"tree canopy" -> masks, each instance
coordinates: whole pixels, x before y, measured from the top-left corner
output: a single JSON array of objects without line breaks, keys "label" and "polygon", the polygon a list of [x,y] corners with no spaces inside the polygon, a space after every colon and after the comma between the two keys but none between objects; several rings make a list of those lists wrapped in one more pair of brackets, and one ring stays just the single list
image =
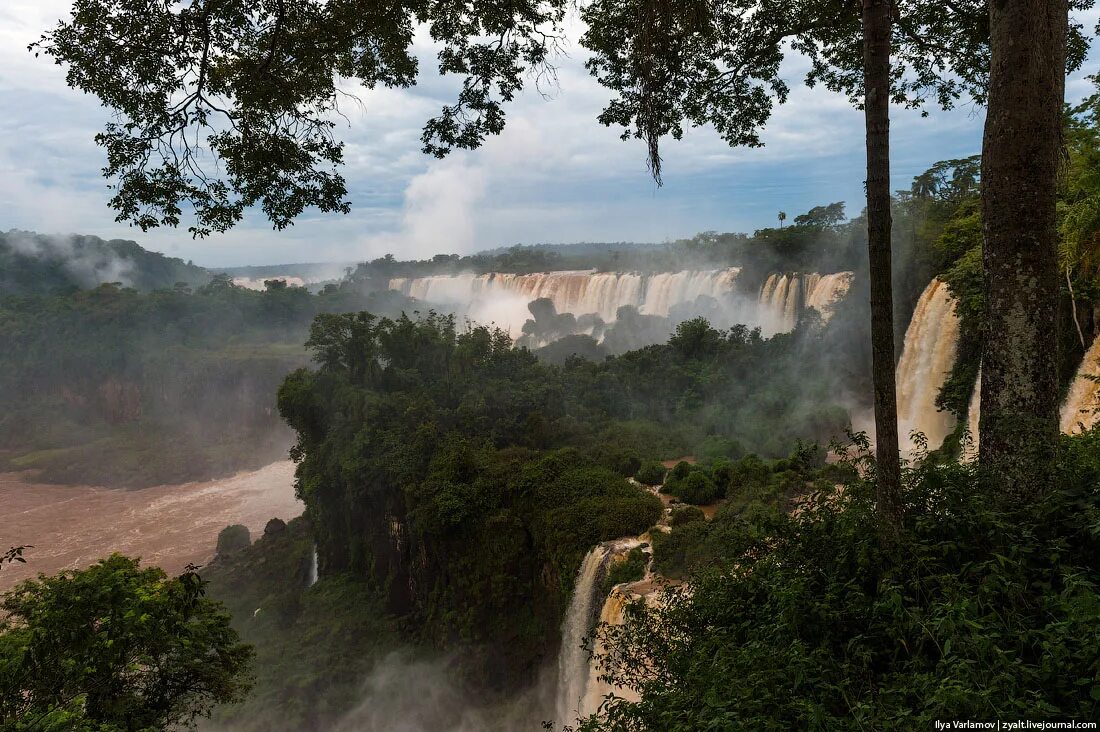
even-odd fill
[{"label": "tree canopy", "polygon": [[423,27],[438,48],[438,71],[463,78],[457,99],[424,125],[423,151],[440,157],[453,148],[474,148],[504,127],[503,105],[524,86],[527,71],[548,80],[568,0],[489,0],[484,2],[407,0],[384,6],[349,0],[169,0],[76,0],[71,15],[30,47],[67,67],[67,84],[97,97],[116,116],[95,139],[108,155],[103,174],[114,181],[113,206],[119,219],[143,228],[178,225],[186,214],[194,214],[193,235],[229,230],[250,206],[259,206],[277,229],[288,225],[308,207],[345,214],[350,208],[345,181],[340,172],[344,145],[334,134],[343,102],[353,102],[353,86],[402,88],[416,84],[420,64],[411,51],[417,27]]},{"label": "tree canopy", "polygon": [[191,570],[173,579],[158,568],[141,568],[137,560],[115,554],[88,568],[23,582],[0,599],[0,608],[7,616],[0,624],[0,728],[15,730],[78,730],[90,732],[131,732],[187,725],[210,713],[216,704],[241,700],[250,687],[248,670],[253,650],[241,644],[220,604],[205,597],[205,582]]}]

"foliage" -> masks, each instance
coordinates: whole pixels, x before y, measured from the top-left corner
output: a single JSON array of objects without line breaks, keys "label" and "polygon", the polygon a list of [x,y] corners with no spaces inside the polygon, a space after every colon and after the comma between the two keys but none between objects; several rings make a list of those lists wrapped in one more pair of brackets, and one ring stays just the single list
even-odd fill
[{"label": "foliage", "polygon": [[178,288],[192,288],[208,284],[212,275],[203,268],[154,252],[147,251],[133,241],[115,240],[106,241],[94,236],[51,236],[13,230],[0,235],[0,295],[22,295],[43,294],[92,287],[108,282],[117,282],[141,291]]},{"label": "foliage", "polygon": [[645,485],[654,486],[662,485],[667,471],[661,463],[657,461],[650,461],[643,464],[634,477],[639,482]]},{"label": "foliage", "polygon": [[258,205],[277,228],[285,228],[309,206],[330,212],[351,210],[342,174],[343,144],[333,137],[343,80],[352,79],[364,87],[407,88],[416,82],[419,63],[411,51],[415,27],[423,24],[439,47],[439,72],[464,78],[457,100],[425,125],[424,151],[441,157],[452,147],[477,148],[487,135],[500,133],[504,124],[503,107],[523,86],[526,72],[552,74],[548,59],[556,47],[566,5],[561,0],[481,3],[475,7],[408,0],[381,12],[366,12],[352,3],[291,0],[166,2],[151,5],[140,0],[86,0],[73,6],[72,15],[30,47],[66,67],[69,86],[94,95],[115,114],[95,140],[107,153],[106,176],[114,180],[116,217],[143,228],[178,225],[185,210],[194,212],[193,235],[225,231],[240,221],[246,208]]},{"label": "foliage", "polygon": [[321,368],[292,373],[279,392],[279,409],[300,436],[292,455],[299,459],[298,486],[316,530],[322,565],[329,571],[346,571],[389,589],[388,609],[409,620],[421,638],[445,649],[460,643],[483,647],[486,652],[464,654],[471,675],[505,676],[494,683],[512,683],[554,645],[554,635],[575,571],[585,552],[597,542],[645,531],[661,516],[660,502],[622,477],[638,470],[637,457],[596,440],[581,440],[603,421],[582,408],[591,399],[564,385],[562,372],[513,347],[505,334],[478,326],[459,333],[452,318],[431,313],[418,320],[377,318],[363,314],[320,316],[313,326],[309,343]]},{"label": "foliage", "polygon": [[669,526],[675,527],[698,521],[705,521],[705,516],[701,509],[694,506],[686,505],[688,506],[676,506],[672,508],[669,520]]},{"label": "foliage", "polygon": [[886,552],[876,539],[872,484],[857,480],[842,492],[822,488],[795,517],[779,513],[729,526],[719,566],[693,574],[690,590],[672,591],[663,607],[632,606],[626,625],[603,630],[611,651],[605,660],[610,678],[642,691],[641,703],[614,699],[583,730],[677,730],[755,728],[849,729],[854,724],[870,729],[919,728],[945,718],[1095,718],[1100,702],[1096,660],[1100,654],[1095,628],[1100,618],[1098,543],[1100,431],[1076,438],[1063,438],[1057,491],[1024,513],[1000,509],[973,466],[927,461],[906,475],[906,519],[898,547]]},{"label": "foliage", "polygon": [[710,476],[701,469],[695,469],[682,476],[676,474],[675,469],[662,488],[662,492],[672,495],[686,503],[698,505],[706,505],[714,502],[723,495],[722,491]]},{"label": "foliage", "polygon": [[[1060,259],[1064,269],[1094,278],[1100,271],[1100,92],[1096,92],[1073,109],[1068,116],[1066,133],[1068,160],[1063,175],[1063,189],[1060,196],[1059,214],[1061,243]],[[1100,86],[1100,77],[1093,76],[1092,81]]]},{"label": "foliage", "polygon": [[641,580],[645,575],[649,558],[642,547],[634,547],[621,560],[612,562],[608,568],[602,584],[601,590],[604,595],[608,594],[616,585]]},{"label": "foliage", "polygon": [[105,732],[172,728],[208,715],[216,704],[241,700],[249,688],[248,670],[253,650],[241,644],[220,604],[205,597],[205,582],[191,571],[171,580],[158,568],[141,568],[137,561],[116,554],[88,568],[23,582],[1,598],[0,609],[8,616],[0,625],[0,727],[7,729],[75,729]]},{"label": "foliage", "polygon": [[[586,63],[591,73],[615,95],[598,119],[605,125],[621,128],[623,139],[638,138],[647,142],[649,164],[658,183],[661,179],[659,140],[667,135],[680,140],[686,125],[711,125],[730,146],[761,146],[759,129],[769,120],[774,104],[786,102],[790,84],[780,73],[786,52],[799,52],[811,61],[804,81],[809,87],[819,84],[848,96],[855,105],[863,102],[863,38],[859,6],[822,0],[791,2],[776,0],[740,0],[720,4],[650,0],[639,5],[615,0],[603,0],[586,5],[581,15],[589,27],[581,42],[594,54]],[[989,62],[989,28],[984,3],[974,0],[944,4],[904,0],[894,3],[891,48],[891,101],[915,109],[933,104],[950,109],[962,96],[983,102]],[[1067,69],[1077,69],[1085,60],[1089,40],[1079,23],[1071,23]],[[1073,10],[1091,8],[1091,0],[1072,1]]]}]

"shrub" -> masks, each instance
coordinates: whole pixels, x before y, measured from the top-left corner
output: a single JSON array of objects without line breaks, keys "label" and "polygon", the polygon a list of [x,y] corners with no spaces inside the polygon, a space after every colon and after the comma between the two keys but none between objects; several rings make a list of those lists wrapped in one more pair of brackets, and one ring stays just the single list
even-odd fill
[{"label": "shrub", "polygon": [[676,480],[669,480],[665,488],[667,493],[673,495],[683,502],[698,505],[705,505],[713,503],[722,496],[722,492],[713,480],[701,470],[695,470],[682,479]]},{"label": "shrub", "polygon": [[745,455],[745,450],[739,441],[726,437],[711,435],[695,446],[694,455],[700,462],[708,463],[722,459],[739,459]]},{"label": "shrub", "polygon": [[286,522],[278,518],[271,518],[265,525],[264,532],[264,536],[269,536],[282,533],[286,530]]},{"label": "shrub", "polygon": [[697,521],[706,521],[705,516],[702,511],[694,506],[678,506],[672,509],[670,520],[670,526],[675,527]]},{"label": "shrub", "polygon": [[655,461],[651,461],[642,465],[635,475],[635,479],[640,483],[651,486],[657,486],[662,484],[665,480],[666,470],[660,462]]},{"label": "shrub", "polygon": [[685,461],[680,461],[672,468],[667,477],[667,480],[679,480],[687,477],[688,474],[692,471],[694,466]]},{"label": "shrub", "polygon": [[711,470],[714,481],[721,491],[723,495],[727,495],[733,483],[735,475],[735,467],[728,461],[726,460],[716,461]]},{"label": "shrub", "polygon": [[766,485],[773,469],[756,455],[747,455],[732,466],[732,471],[729,478],[730,482],[728,492],[740,491],[747,488]]},{"label": "shrub", "polygon": [[641,547],[635,547],[622,559],[611,564],[602,584],[604,594],[609,593],[616,585],[628,582],[634,582],[644,578],[649,558]]},{"label": "shrub", "polygon": [[220,532],[217,539],[216,550],[217,554],[225,556],[233,553],[251,545],[250,533],[247,527],[240,524],[228,526]]}]

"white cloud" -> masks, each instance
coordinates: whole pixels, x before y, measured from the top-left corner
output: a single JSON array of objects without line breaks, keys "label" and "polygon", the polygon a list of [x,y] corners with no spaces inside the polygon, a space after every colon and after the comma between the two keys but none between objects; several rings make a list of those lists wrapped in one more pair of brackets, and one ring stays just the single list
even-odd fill
[{"label": "white cloud", "polygon": [[[15,227],[53,232],[72,231],[138,239],[142,244],[211,265],[284,261],[345,261],[377,256],[394,247],[396,256],[424,256],[441,250],[462,252],[516,242],[596,240],[661,240],[709,229],[740,230],[772,224],[776,210],[798,211],[826,201],[847,200],[853,213],[860,208],[863,160],[863,116],[839,96],[799,85],[805,62],[793,57],[783,64],[793,86],[788,104],[777,108],[764,134],[766,148],[730,150],[709,128],[688,130],[683,141],[664,144],[666,188],[657,191],[649,179],[641,143],[619,141],[619,130],[603,128],[595,119],[610,96],[582,67],[587,53],[574,42],[581,32],[579,21],[571,20],[569,56],[559,60],[559,87],[548,100],[531,84],[509,107],[506,131],[479,150],[442,163],[420,154],[422,124],[454,96],[459,81],[434,74],[435,47],[423,31],[417,33],[413,49],[421,60],[422,82],[414,89],[363,89],[349,82],[343,88],[362,102],[343,102],[337,132],[346,143],[346,175],[354,213],[348,216],[310,213],[284,232],[274,232],[259,215],[251,215],[235,231],[204,241],[192,241],[185,230],[143,233],[113,222],[105,183],[98,175],[104,159],[91,140],[106,116],[95,100],[67,89],[62,68],[26,52],[26,46],[67,12],[70,0],[3,0],[0,16],[0,229]],[[921,119],[916,113],[894,110],[894,182],[899,187],[935,160],[976,152],[981,140],[982,111],[966,108]],[[1079,75],[1067,85],[1070,97],[1089,91]],[[1083,20],[1091,28],[1099,14],[1093,10]]]},{"label": "white cloud", "polygon": [[369,235],[363,243],[362,258],[390,252],[403,259],[426,258],[441,252],[469,252],[476,248],[477,242],[475,226],[477,206],[484,195],[486,174],[484,168],[467,164],[459,158],[434,163],[427,171],[412,178],[405,192],[404,208],[400,229],[394,232]]}]

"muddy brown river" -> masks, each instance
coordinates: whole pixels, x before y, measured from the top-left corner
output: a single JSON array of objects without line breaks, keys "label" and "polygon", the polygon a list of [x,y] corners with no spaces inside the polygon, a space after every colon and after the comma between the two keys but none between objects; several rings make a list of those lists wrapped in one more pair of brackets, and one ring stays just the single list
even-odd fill
[{"label": "muddy brown river", "polygon": [[0,570],[0,592],[40,572],[52,574],[63,569],[83,568],[114,552],[141,557],[144,565],[159,565],[170,574],[178,573],[189,563],[200,565],[212,559],[218,533],[229,524],[245,524],[255,541],[271,517],[287,520],[301,514],[303,506],[294,496],[292,462],[281,461],[256,470],[216,480],[128,490],[86,486],[37,485],[20,474],[0,474],[0,552],[11,546],[34,545],[24,553],[27,564],[5,564]]}]

